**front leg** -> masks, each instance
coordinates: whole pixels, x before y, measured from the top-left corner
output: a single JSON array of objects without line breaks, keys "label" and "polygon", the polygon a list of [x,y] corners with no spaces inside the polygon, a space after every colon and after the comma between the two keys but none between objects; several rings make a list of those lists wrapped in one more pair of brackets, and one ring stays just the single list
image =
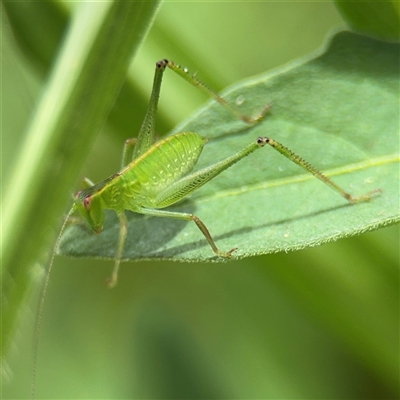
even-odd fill
[{"label": "front leg", "polygon": [[134,149],[138,139],[136,138],[130,138],[125,141],[123,151],[121,166],[121,170],[127,166],[133,159],[133,155]]}]

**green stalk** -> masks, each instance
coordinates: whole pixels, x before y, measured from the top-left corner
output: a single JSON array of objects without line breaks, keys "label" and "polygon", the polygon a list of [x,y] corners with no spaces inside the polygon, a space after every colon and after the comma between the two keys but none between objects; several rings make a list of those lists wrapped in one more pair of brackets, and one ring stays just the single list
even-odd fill
[{"label": "green stalk", "polygon": [[132,2],[109,1],[109,2],[82,3],[75,14],[53,70],[44,89],[42,98],[33,117],[24,142],[18,155],[14,170],[2,204],[2,275],[3,297],[2,314],[3,332],[2,355],[6,353],[10,345],[22,306],[29,296],[33,281],[31,272],[33,266],[54,237],[57,227],[61,222],[61,216],[68,203],[69,195],[96,134],[100,131],[122,85],[133,54],[141,42],[158,6],[158,2],[137,1]]}]

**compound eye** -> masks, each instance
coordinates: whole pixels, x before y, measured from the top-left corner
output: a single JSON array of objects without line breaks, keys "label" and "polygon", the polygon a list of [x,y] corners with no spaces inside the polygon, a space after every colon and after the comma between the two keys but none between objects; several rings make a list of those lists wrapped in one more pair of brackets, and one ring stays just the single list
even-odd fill
[{"label": "compound eye", "polygon": [[83,201],[83,205],[86,210],[89,211],[91,207],[92,203],[92,196],[88,195]]}]

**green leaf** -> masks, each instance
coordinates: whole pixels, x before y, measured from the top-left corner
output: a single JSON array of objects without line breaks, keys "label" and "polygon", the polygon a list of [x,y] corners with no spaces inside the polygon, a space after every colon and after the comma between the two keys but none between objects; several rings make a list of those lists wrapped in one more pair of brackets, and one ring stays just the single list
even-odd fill
[{"label": "green leaf", "polygon": [[374,37],[386,40],[400,40],[400,3],[396,0],[365,1],[343,0],[336,0],[335,5],[351,28],[358,32]]},{"label": "green leaf", "polygon": [[[383,193],[369,202],[351,205],[325,185],[270,148],[263,148],[229,169],[190,197],[170,209],[197,214],[206,224],[218,247],[224,251],[237,247],[236,258],[305,248],[378,228],[399,221],[398,152],[399,141],[398,128],[399,115],[398,86],[399,45],[387,44],[346,32],[336,35],[321,55],[240,83],[224,95],[232,101],[240,103],[242,111],[249,114],[257,112],[267,103],[273,106],[272,114],[260,124],[250,128],[235,119],[221,106],[211,102],[172,132],[193,131],[212,139],[206,146],[199,163],[199,167],[212,164],[241,149],[259,136],[269,136],[279,141],[333,178],[335,182],[354,195],[362,195],[379,188]],[[142,216],[128,212],[129,232],[124,251],[124,259],[169,259],[183,261],[222,261],[215,256],[195,224],[167,219]],[[115,213],[107,212],[104,232],[96,236],[84,223],[67,227],[60,244],[59,254],[80,257],[113,258],[117,245],[119,226]]]}]

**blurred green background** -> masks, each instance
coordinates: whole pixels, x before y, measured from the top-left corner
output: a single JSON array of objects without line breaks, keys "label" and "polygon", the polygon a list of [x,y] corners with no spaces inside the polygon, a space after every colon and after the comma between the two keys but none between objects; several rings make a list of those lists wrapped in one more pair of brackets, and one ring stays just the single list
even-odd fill
[{"label": "blurred green background", "polygon": [[[104,280],[111,272],[112,262],[56,258],[44,311],[37,372],[37,398],[332,398],[374,399],[397,398],[399,394],[399,230],[397,226],[296,253],[272,255],[224,264],[123,263],[118,287],[111,291],[105,289]],[[108,125],[100,134],[81,173],[97,182],[119,169],[123,139],[138,132],[151,87],[155,60],[169,58],[187,67],[210,86],[219,90],[243,78],[269,70],[320,49],[330,31],[346,26],[331,2],[164,2],[148,35],[132,64],[129,74],[133,80],[137,99],[130,105],[133,115]],[[3,123],[2,146],[3,174],[6,181],[43,84],[44,68],[21,53],[7,30],[3,37]],[[37,305],[37,292],[25,313],[5,365],[2,398],[29,398],[33,330]],[[172,74],[165,75],[160,103],[158,131],[165,133],[208,99]],[[35,271],[40,284],[42,270],[38,265]],[[62,3],[67,13],[74,3]]]}]

